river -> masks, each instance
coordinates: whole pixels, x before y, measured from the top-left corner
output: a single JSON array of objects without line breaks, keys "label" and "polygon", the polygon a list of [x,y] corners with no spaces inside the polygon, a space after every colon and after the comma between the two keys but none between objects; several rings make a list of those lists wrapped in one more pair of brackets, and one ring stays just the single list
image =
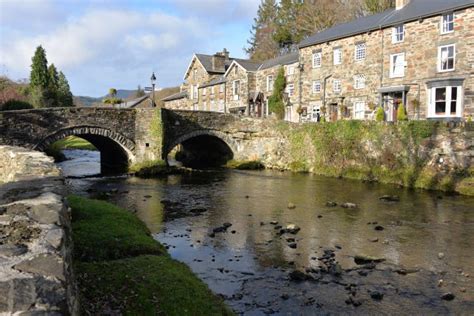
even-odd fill
[{"label": "river", "polygon": [[[172,257],[187,264],[215,293],[222,295],[228,305],[238,313],[251,315],[402,314],[411,315],[434,314],[471,314],[474,306],[474,198],[432,192],[409,190],[393,186],[277,171],[242,171],[218,170],[197,172],[186,175],[174,175],[159,179],[142,179],[128,176],[108,177],[94,176],[99,173],[99,153],[84,151],[65,151],[66,156],[71,159],[60,164],[72,193],[107,200],[133,212],[147,224],[156,239],[165,245]],[[383,195],[399,195],[399,201],[380,200]],[[341,203],[355,203],[357,208],[341,208]],[[300,230],[295,232],[287,225],[296,225]],[[383,262],[359,262],[377,259]],[[336,202],[338,206],[331,206],[326,202]]]}]

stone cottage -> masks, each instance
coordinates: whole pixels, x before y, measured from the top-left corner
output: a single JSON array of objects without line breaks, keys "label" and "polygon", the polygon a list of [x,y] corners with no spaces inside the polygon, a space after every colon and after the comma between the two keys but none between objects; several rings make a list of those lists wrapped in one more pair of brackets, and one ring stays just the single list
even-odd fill
[{"label": "stone cottage", "polygon": [[375,109],[379,104],[384,107],[386,120],[391,121],[396,120],[398,106],[403,103],[410,119],[462,119],[474,114],[474,0],[396,0],[396,8],[378,14],[361,18],[349,23],[341,24],[310,36],[300,43],[301,81],[302,89],[301,102],[307,113],[319,112],[329,120],[348,119],[369,119],[373,117]]}]

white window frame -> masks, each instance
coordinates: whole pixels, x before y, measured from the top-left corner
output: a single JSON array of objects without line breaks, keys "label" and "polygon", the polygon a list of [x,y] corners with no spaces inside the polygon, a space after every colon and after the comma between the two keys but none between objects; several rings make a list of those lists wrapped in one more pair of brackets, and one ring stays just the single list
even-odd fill
[{"label": "white window frame", "polygon": [[362,61],[366,59],[367,53],[367,47],[366,42],[360,42],[362,43],[357,43],[355,46],[355,53],[354,51],[355,56],[354,56],[356,61]]},{"label": "white window frame", "polygon": [[266,91],[268,92],[273,91],[274,86],[273,75],[268,75],[266,78]]},{"label": "white window frame", "polygon": [[338,47],[333,49],[333,64],[336,65],[341,65],[342,63],[342,48],[340,47]]},{"label": "white window frame", "polygon": [[[405,58],[406,54],[404,53],[400,53],[398,54],[394,54],[390,55],[390,78],[401,78],[405,76],[405,70],[406,62]],[[397,73],[396,68],[397,66],[401,66],[402,71]],[[403,58],[403,62],[399,61],[397,57],[401,57]],[[397,59],[396,63],[395,61],[396,57]]]},{"label": "white window frame", "polygon": [[[438,51],[438,71],[441,72],[446,72],[455,71],[456,65],[456,45],[454,44],[449,44],[451,45],[447,45],[439,46]],[[443,49],[447,49],[448,53],[450,47],[453,47],[453,56],[450,58],[453,58],[453,68],[451,69],[442,69],[442,65],[443,63],[442,59]],[[448,56],[447,58],[449,59],[450,57]]]},{"label": "white window frame", "polygon": [[215,86],[211,86],[210,89],[210,94],[213,95],[215,94]]},{"label": "white window frame", "polygon": [[316,51],[318,52],[314,52],[312,56],[312,67],[315,68],[320,68],[322,65],[322,51]]},{"label": "white window frame", "polygon": [[235,100],[239,100],[240,86],[240,80],[234,80],[233,83],[232,89],[233,99]]},{"label": "white window frame", "polygon": [[321,81],[317,80],[314,80],[312,84],[312,90],[313,94],[320,93],[321,93],[322,86],[321,85]]},{"label": "white window frame", "polygon": [[398,25],[392,28],[392,44],[394,44],[404,42],[405,34],[405,28],[404,24],[400,24],[402,25]]},{"label": "white window frame", "polygon": [[223,101],[222,99],[218,101],[218,112],[224,113],[223,112],[225,111],[224,104],[224,99]]},{"label": "white window frame", "polygon": [[224,92],[225,84],[220,84],[219,91],[221,93],[223,93]]},{"label": "white window frame", "polygon": [[360,90],[358,89],[364,89],[366,86],[366,76],[362,74],[358,74],[354,76],[354,89]]},{"label": "white window frame", "polygon": [[[442,15],[441,19],[440,28],[441,34],[447,34],[452,33],[454,32],[455,22],[455,17],[454,12],[450,12],[452,13],[447,13]],[[449,18],[452,18],[452,20],[449,20]]]},{"label": "white window frame", "polygon": [[295,88],[293,83],[289,83],[291,84],[287,84],[286,91],[288,93],[288,97],[292,97],[294,96],[294,92]]},{"label": "white window frame", "polygon": [[366,102],[364,101],[355,101],[353,107],[353,119],[358,120],[364,120],[365,118]]},{"label": "white window frame", "polygon": [[206,96],[207,94],[207,88],[202,88],[202,96]]},{"label": "white window frame", "polygon": [[[463,114],[463,104],[464,94],[463,87],[459,85],[460,86],[449,86],[433,87],[429,90],[428,97],[428,102],[429,106],[428,111],[428,118],[462,118]],[[446,96],[445,100],[446,104],[446,110],[450,109],[452,100],[452,88],[457,88],[456,110],[456,114],[452,114],[450,110],[446,115],[446,111],[444,114],[436,114],[436,90],[445,88],[446,89]]]},{"label": "white window frame", "polygon": [[294,75],[295,71],[295,67],[293,66],[287,66],[287,72],[288,74],[286,75]]},{"label": "white window frame", "polygon": [[333,82],[333,92],[337,94],[342,92],[342,81],[339,79],[334,79]]}]

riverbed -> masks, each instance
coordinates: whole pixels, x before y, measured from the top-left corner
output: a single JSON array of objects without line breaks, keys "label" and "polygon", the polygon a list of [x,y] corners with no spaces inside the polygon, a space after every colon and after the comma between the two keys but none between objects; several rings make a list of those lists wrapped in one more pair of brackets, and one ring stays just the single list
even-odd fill
[{"label": "riverbed", "polygon": [[72,193],[107,200],[133,212],[146,223],[156,239],[165,245],[172,257],[187,264],[216,293],[222,295],[228,305],[238,313],[249,315],[279,314],[284,315],[356,314],[471,314],[474,303],[474,198],[432,192],[408,190],[394,186],[275,171],[249,171],[211,170],[182,175],[173,175],[158,179],[142,179],[128,176],[100,177],[99,154],[94,152],[66,151],[67,161],[60,164]]}]

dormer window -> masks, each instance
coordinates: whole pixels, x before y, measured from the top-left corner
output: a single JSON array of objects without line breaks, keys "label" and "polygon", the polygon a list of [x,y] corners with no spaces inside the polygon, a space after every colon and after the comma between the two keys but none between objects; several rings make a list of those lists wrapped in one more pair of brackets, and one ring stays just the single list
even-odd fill
[{"label": "dormer window", "polygon": [[454,13],[447,13],[449,14],[445,14],[442,16],[441,27],[441,33],[444,34],[450,33],[454,32]]},{"label": "dormer window", "polygon": [[403,23],[402,25],[397,26],[393,27],[392,32],[392,43],[399,43],[404,41],[404,37],[405,31]]}]

